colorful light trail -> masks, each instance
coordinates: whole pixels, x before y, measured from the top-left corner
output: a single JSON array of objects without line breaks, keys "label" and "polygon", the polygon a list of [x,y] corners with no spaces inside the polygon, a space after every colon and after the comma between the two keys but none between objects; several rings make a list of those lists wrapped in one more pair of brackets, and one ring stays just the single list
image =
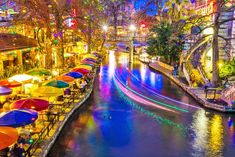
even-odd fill
[{"label": "colorful light trail", "polygon": [[[160,106],[164,107],[163,106],[171,108],[176,110],[179,111],[186,113],[188,112],[188,110],[182,109],[175,106],[174,106],[167,104],[164,103],[156,100],[154,100],[139,93],[135,91],[129,87],[127,86],[123,83],[121,81],[118,77],[116,72],[115,71],[115,75],[114,77],[117,81],[121,83],[120,86],[121,88],[121,85],[125,87],[125,89],[127,89],[133,93],[139,96],[139,98],[143,98],[140,100],[143,101],[142,99],[145,99],[144,103],[145,101],[145,103],[148,102],[147,104],[154,106],[159,106],[160,104]],[[127,94],[133,97],[131,94],[127,93],[125,94]],[[136,100],[135,98],[134,100]],[[158,103],[159,105],[157,105]]]},{"label": "colorful light trail", "polygon": [[[153,106],[169,111],[169,109],[165,107],[168,107],[172,109],[174,109],[178,111],[184,112],[185,113],[189,111],[187,110],[186,110],[173,106],[164,103],[156,100],[154,100],[143,95],[135,91],[127,86],[123,83],[121,81],[118,77],[116,72],[115,71],[115,75],[114,77],[116,81],[116,82],[125,94],[129,96],[135,100],[137,100],[141,103],[145,102],[144,103],[144,104]],[[134,92],[134,96],[133,94]],[[157,105],[158,104],[160,105]]]},{"label": "colorful light trail", "polygon": [[134,108],[140,111],[146,115],[152,118],[159,123],[164,124],[170,125],[175,127],[182,131],[184,133],[188,132],[187,131],[187,129],[184,125],[176,123],[168,119],[162,117],[153,112],[149,111],[138,105],[134,102],[132,101],[127,97],[126,97],[124,92],[123,92],[118,84],[118,81],[114,81],[114,83],[120,96],[126,103],[130,105]]},{"label": "colorful light trail", "polygon": [[192,105],[179,101],[176,100],[163,95],[156,92],[155,88],[154,90],[153,88],[142,81],[141,81],[132,73],[128,71],[127,71],[131,76],[132,74],[132,77],[138,81],[145,89],[156,95],[160,97],[171,101],[179,104],[194,108],[199,109],[203,109],[200,107]]}]

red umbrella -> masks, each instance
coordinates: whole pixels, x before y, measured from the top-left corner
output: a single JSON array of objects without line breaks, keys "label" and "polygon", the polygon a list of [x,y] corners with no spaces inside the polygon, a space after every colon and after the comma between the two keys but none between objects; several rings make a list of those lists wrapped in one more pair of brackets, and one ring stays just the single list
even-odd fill
[{"label": "red umbrella", "polygon": [[88,74],[89,72],[90,74],[90,71],[86,69],[80,68],[75,68],[71,71],[76,72],[78,72],[84,75]]},{"label": "red umbrella", "polygon": [[0,86],[3,86],[11,88],[18,87],[22,85],[22,84],[16,81],[2,80],[0,80]]},{"label": "red umbrella", "polygon": [[35,111],[39,111],[47,109],[49,105],[49,102],[45,100],[36,98],[26,98],[28,99],[24,99],[18,100],[12,103],[11,106],[12,109],[24,109],[22,108],[37,110]]}]

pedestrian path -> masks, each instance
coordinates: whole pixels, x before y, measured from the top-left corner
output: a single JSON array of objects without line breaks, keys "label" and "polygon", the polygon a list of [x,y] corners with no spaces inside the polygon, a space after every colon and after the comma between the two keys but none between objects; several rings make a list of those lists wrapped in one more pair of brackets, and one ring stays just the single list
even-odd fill
[{"label": "pedestrian path", "polygon": [[218,99],[220,96],[220,90],[212,89],[210,90],[206,93],[203,88],[196,88],[190,87],[181,81],[178,76],[173,76],[172,74],[172,70],[168,67],[170,66],[159,61],[158,61],[154,63],[150,63],[149,65],[151,69],[158,71],[162,73],[174,82],[183,89],[197,101],[205,107],[219,111],[226,112],[235,112],[235,108],[231,107],[233,106],[223,105],[225,104],[221,105],[223,103],[218,103],[214,101],[208,101],[211,100]]}]

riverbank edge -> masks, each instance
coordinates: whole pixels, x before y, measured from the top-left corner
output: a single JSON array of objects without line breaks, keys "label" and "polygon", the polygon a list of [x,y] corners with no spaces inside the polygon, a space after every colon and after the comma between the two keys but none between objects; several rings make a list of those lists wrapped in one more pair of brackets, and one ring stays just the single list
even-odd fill
[{"label": "riverbank edge", "polygon": [[86,99],[89,99],[94,88],[94,81],[96,77],[97,74],[95,74],[93,81],[92,79],[92,83],[91,87],[87,93],[87,94],[82,101],[79,102],[74,104],[75,106],[66,116],[63,121],[62,121],[60,126],[57,128],[55,133],[51,138],[50,142],[48,142],[47,146],[45,146],[43,150],[41,155],[39,156],[43,157],[47,157],[47,156],[55,142],[58,138],[63,129],[67,122],[74,113],[88,100]]},{"label": "riverbank edge", "polygon": [[232,113],[230,112],[234,113],[235,111],[235,109],[229,107],[223,106],[216,104],[208,102],[205,100],[199,97],[191,91],[190,92],[189,87],[184,84],[179,80],[175,77],[160,69],[157,69],[154,65],[154,63],[149,63],[148,65],[150,69],[154,70],[152,71],[157,71],[161,73],[167,77],[177,85],[180,87],[186,92],[193,98],[203,106],[206,108],[214,110],[221,112],[228,113]]}]

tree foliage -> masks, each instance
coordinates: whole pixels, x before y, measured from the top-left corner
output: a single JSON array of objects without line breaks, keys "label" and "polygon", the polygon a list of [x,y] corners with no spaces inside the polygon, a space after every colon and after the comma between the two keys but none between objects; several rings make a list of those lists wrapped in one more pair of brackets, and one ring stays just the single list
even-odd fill
[{"label": "tree foliage", "polygon": [[120,16],[124,16],[125,14],[124,10],[121,9],[121,6],[125,4],[127,2],[124,0],[102,0],[102,2],[101,2],[104,7],[104,11],[107,12],[105,13],[111,17],[112,21],[111,25],[113,26],[114,30],[114,39],[116,39],[117,35],[118,18]]},{"label": "tree foliage", "polygon": [[[69,32],[75,34],[88,44],[88,51],[90,52],[92,48],[97,47],[97,44],[101,44],[101,35],[102,37],[100,26],[101,23],[105,18],[103,11],[103,8],[99,0],[56,0],[58,1],[52,0],[14,0],[17,5],[19,10],[19,14],[15,18],[15,24],[19,23],[29,25],[37,32],[37,36],[40,32],[44,32],[46,40],[46,42],[43,40],[41,44],[39,38],[37,38],[42,51],[46,53],[51,53],[51,47],[54,43],[61,49],[56,54],[61,58],[62,66],[63,68],[64,56],[65,32]],[[74,27],[69,27],[65,24],[68,19],[72,20]],[[51,43],[51,45],[47,44],[46,43]]]},{"label": "tree foliage", "polygon": [[173,25],[165,22],[161,22],[160,25],[155,25],[151,30],[151,31],[153,34],[153,36],[149,38],[148,42],[149,46],[147,50],[148,53],[152,55],[158,55],[164,57],[164,59],[170,63],[171,65],[173,62],[177,62],[179,60],[179,56],[183,49],[183,43],[184,43],[183,39],[183,35],[181,31],[175,30]]},{"label": "tree foliage", "polygon": [[223,78],[221,79],[233,76],[235,76],[235,57],[233,60],[225,62],[223,66],[221,67],[219,72],[220,72],[219,74],[220,78]]}]

